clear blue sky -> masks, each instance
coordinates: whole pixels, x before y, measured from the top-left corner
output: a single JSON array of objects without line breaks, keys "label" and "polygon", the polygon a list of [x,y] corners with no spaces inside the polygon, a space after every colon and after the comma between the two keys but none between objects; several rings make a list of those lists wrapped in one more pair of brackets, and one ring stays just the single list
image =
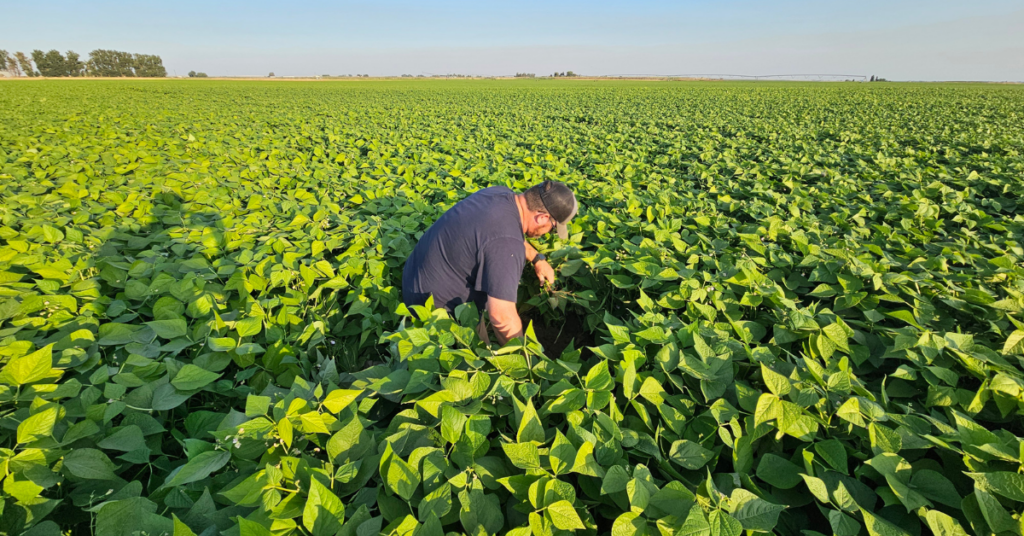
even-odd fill
[{"label": "clear blue sky", "polygon": [[452,0],[438,2],[386,1],[180,1],[173,2],[36,0],[9,3],[4,10],[0,49],[29,52],[33,49],[75,50],[84,56],[96,47],[161,55],[170,74],[198,70],[214,75],[293,75],[365,73],[375,75],[463,73],[485,75],[572,70],[584,74],[692,74],[709,73],[760,74],[827,73],[877,75],[900,80],[1024,80],[1024,5],[1018,0],[784,0],[772,2],[753,0],[605,1],[562,0],[501,2]]}]

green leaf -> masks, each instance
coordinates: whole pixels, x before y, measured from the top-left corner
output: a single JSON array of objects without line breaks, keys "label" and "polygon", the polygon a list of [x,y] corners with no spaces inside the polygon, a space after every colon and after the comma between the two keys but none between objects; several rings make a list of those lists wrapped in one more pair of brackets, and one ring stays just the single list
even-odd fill
[{"label": "green leaf", "polygon": [[578,448],[573,467],[571,472],[582,474],[590,476],[603,478],[605,475],[605,470],[597,462],[594,457],[594,448],[593,444],[589,442],[585,442]]},{"label": "green leaf", "polygon": [[696,470],[701,468],[715,456],[713,452],[703,448],[700,444],[687,440],[680,440],[672,443],[669,459],[679,465],[690,470]]},{"label": "green leaf", "polygon": [[771,532],[777,524],[779,513],[786,507],[765,501],[747,490],[737,487],[730,496],[730,514],[741,524],[743,529],[764,532]]},{"label": "green leaf", "polygon": [[235,329],[239,338],[258,335],[262,330],[263,326],[263,322],[261,318],[251,317],[247,317],[235,322]]},{"label": "green leaf", "polygon": [[924,506],[931,506],[930,502],[919,492],[911,488],[910,484],[912,468],[903,458],[895,454],[883,453],[865,462],[885,477],[887,482],[894,493],[907,508],[908,512]]},{"label": "green leaf", "polygon": [[335,389],[328,393],[322,404],[330,413],[337,414],[357,399],[365,390],[360,390]]},{"label": "green leaf", "polygon": [[[935,471],[927,469],[922,469],[914,472],[911,481],[911,486],[919,491],[923,496],[934,501],[959,509],[963,499],[959,494],[951,481],[941,474]],[[1016,473],[1006,473],[1016,475]]]},{"label": "green leaf", "polygon": [[841,441],[834,439],[830,439],[825,441],[821,441],[814,444],[814,450],[819,455],[835,470],[844,474],[848,474],[848,459],[846,449]]},{"label": "green leaf", "polygon": [[463,429],[468,419],[463,413],[451,406],[447,406],[442,407],[441,416],[441,436],[451,444],[456,444],[461,437]]},{"label": "green leaf", "polygon": [[103,504],[96,516],[96,525],[95,532],[96,536],[129,536],[140,533],[151,534],[173,533],[173,521],[155,513],[158,505],[143,497],[133,497],[128,499],[110,501]]},{"label": "green leaf", "polygon": [[157,320],[145,323],[154,331],[158,337],[169,340],[180,337],[186,336],[188,332],[188,327],[185,319],[168,319],[166,320]]},{"label": "green leaf", "polygon": [[1003,506],[996,497],[981,489],[980,489],[976,482],[975,487],[974,496],[986,522],[993,532],[997,533],[1008,532],[1016,532],[1019,528],[1019,524]]},{"label": "green leaf", "polygon": [[611,532],[612,536],[642,536],[646,534],[646,522],[644,518],[637,514],[632,512],[625,512],[615,519],[613,523]]},{"label": "green leaf", "polygon": [[28,443],[51,436],[56,420],[58,412],[56,407],[49,407],[49,408],[29,416],[17,426],[17,444],[23,444]]},{"label": "green leaf", "polygon": [[420,478],[418,472],[412,468],[409,464],[396,455],[389,462],[385,479],[386,483],[391,490],[408,502],[416,491],[420,483]]},{"label": "green leaf", "polygon": [[217,380],[222,375],[217,373],[211,372],[192,364],[185,364],[178,372],[174,378],[170,383],[176,388],[183,391],[190,391],[203,388]]},{"label": "green leaf", "polygon": [[554,475],[564,474],[570,471],[575,461],[576,453],[576,449],[572,444],[560,431],[556,429],[555,438],[549,450],[549,461]]},{"label": "green leaf", "polygon": [[129,425],[120,428],[112,434],[97,443],[98,447],[108,450],[117,450],[127,452],[147,448],[142,430],[137,426],[133,425]]},{"label": "green leaf", "polygon": [[1017,329],[1010,334],[1004,344],[1002,353],[1007,355],[1024,354],[1024,329]]},{"label": "green leaf", "polygon": [[790,381],[784,376],[770,369],[764,363],[760,363],[761,373],[766,385],[773,394],[780,397],[789,394],[792,387]]},{"label": "green leaf", "polygon": [[790,489],[796,486],[803,481],[800,475],[802,471],[799,467],[785,459],[772,454],[764,454],[761,458],[758,466],[756,470],[756,476],[763,481],[776,487],[782,489]]},{"label": "green leaf", "polygon": [[238,516],[237,520],[240,532],[240,536],[272,536],[271,530],[258,523]]},{"label": "green leaf", "polygon": [[545,436],[544,428],[531,400],[527,400],[526,406],[523,412],[517,434],[516,439],[518,443],[530,442],[534,442],[538,444],[542,444],[546,441]]},{"label": "green leaf", "polygon": [[246,398],[245,415],[248,417],[255,417],[267,414],[271,403],[271,398],[266,396],[262,396],[250,394]]},{"label": "green leaf", "polygon": [[0,381],[13,386],[19,386],[37,382],[48,377],[52,366],[52,345],[48,345],[27,355],[12,358],[0,372]]},{"label": "green leaf", "polygon": [[199,454],[171,473],[160,488],[167,488],[186,484],[202,480],[223,467],[227,464],[231,457],[230,453],[223,451],[207,451]]},{"label": "green leaf", "polygon": [[528,470],[540,468],[540,461],[538,448],[536,444],[532,443],[503,443],[501,445],[510,462],[516,467]]},{"label": "green leaf", "polygon": [[700,505],[693,505],[690,509],[688,514],[682,526],[676,533],[677,536],[710,536],[711,532],[711,528]]},{"label": "green leaf", "polygon": [[561,500],[547,506],[547,511],[552,523],[557,528],[561,530],[581,530],[586,528],[572,504],[565,500]]},{"label": "green leaf", "polygon": [[342,501],[316,478],[311,478],[309,491],[302,515],[302,525],[315,536],[333,536],[341,527],[344,520],[345,509]]},{"label": "green leaf", "polygon": [[710,528],[710,536],[740,536],[743,532],[743,527],[741,523],[722,510],[714,510],[709,514],[708,521]]},{"label": "green leaf", "polygon": [[911,536],[899,527],[863,509],[859,509],[863,517],[866,530],[870,536]]},{"label": "green leaf", "polygon": [[74,476],[84,479],[93,480],[112,480],[117,478],[113,471],[117,468],[104,453],[96,449],[88,448],[79,448],[73,450],[64,456],[63,465],[64,469]]},{"label": "green leaf", "polygon": [[877,454],[882,453],[898,453],[902,448],[902,440],[898,433],[893,429],[871,422],[868,427],[872,450]]},{"label": "green leaf", "polygon": [[209,338],[207,341],[207,347],[214,352],[225,352],[233,350],[236,348],[237,340],[227,337],[220,337],[218,338]]},{"label": "green leaf", "polygon": [[963,528],[958,521],[946,514],[936,510],[929,510],[925,516],[926,521],[930,529],[935,536],[968,536],[968,534]]},{"label": "green leaf", "polygon": [[985,473],[967,473],[975,482],[987,490],[1013,500],[1024,502],[1024,475],[1017,473],[996,471]]},{"label": "green leaf", "polygon": [[196,534],[183,522],[176,515],[172,513],[173,527],[173,532],[172,536],[196,536]]},{"label": "green leaf", "polygon": [[494,494],[486,494],[482,491],[474,489],[459,493],[460,502],[462,506],[459,515],[460,520],[467,534],[479,534],[481,530],[486,534],[495,534],[499,532],[505,523],[499,498]]},{"label": "green leaf", "polygon": [[602,360],[588,371],[584,384],[585,388],[589,390],[610,390],[614,383],[609,371],[607,361]]},{"label": "green leaf", "polygon": [[602,481],[601,492],[604,495],[625,491],[630,478],[623,466],[615,465],[608,469]]}]

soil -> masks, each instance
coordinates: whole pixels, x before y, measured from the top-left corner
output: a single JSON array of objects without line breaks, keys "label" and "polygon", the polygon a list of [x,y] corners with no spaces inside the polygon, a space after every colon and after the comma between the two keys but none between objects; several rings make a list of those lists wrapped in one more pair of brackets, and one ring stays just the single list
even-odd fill
[{"label": "soil", "polygon": [[594,336],[586,330],[582,317],[570,312],[566,314],[565,320],[561,322],[547,323],[542,315],[535,310],[522,313],[521,317],[524,327],[533,321],[533,328],[538,340],[544,348],[545,355],[552,359],[557,359],[573,340],[574,348],[579,349],[585,346],[594,346]]}]

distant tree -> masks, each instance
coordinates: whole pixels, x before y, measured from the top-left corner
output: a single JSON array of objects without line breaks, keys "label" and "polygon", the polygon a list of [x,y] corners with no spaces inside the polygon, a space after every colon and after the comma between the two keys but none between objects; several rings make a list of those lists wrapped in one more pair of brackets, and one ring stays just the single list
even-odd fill
[{"label": "distant tree", "polygon": [[870,78],[870,82],[874,82],[875,81],[875,77],[873,74]]},{"label": "distant tree", "polygon": [[32,60],[23,52],[15,52],[15,59],[20,70],[26,76],[32,77],[37,76],[32,64]]},{"label": "distant tree", "polygon": [[196,73],[196,75],[197,78],[205,78],[209,76],[204,72],[200,72]]},{"label": "distant tree", "polygon": [[9,70],[8,66],[9,60],[10,62],[10,57],[9,53],[5,50],[0,49],[0,71],[5,71]]},{"label": "distant tree", "polygon": [[135,76],[142,77],[166,77],[167,73],[165,68],[162,63],[162,59],[158,55],[134,54],[132,60],[132,66]]},{"label": "distant tree", "polygon": [[196,77],[196,71],[192,70],[190,70],[187,76],[190,77]]},{"label": "distant tree", "polygon": [[32,58],[40,75],[46,77],[58,77],[67,76],[67,67],[65,57],[58,51],[54,49],[45,53],[39,49],[32,52]]},{"label": "distant tree", "polygon": [[80,59],[80,55],[70,50],[65,55],[65,76],[78,77],[83,75],[85,64]]},{"label": "distant tree", "polygon": [[133,69],[134,59],[132,53],[110,50],[98,49],[90,52],[90,57],[87,63],[87,70],[91,76],[106,77],[131,77],[136,76]]},{"label": "distant tree", "polygon": [[569,71],[564,75],[568,77],[573,77],[578,76],[573,71]]},{"label": "distant tree", "polygon": [[15,56],[10,55],[5,51],[6,56],[4,62],[0,67],[10,72],[13,76],[18,77],[22,76],[22,72]]},{"label": "distant tree", "polygon": [[275,77],[275,73],[274,72],[270,72],[268,75],[268,78],[272,78]]}]

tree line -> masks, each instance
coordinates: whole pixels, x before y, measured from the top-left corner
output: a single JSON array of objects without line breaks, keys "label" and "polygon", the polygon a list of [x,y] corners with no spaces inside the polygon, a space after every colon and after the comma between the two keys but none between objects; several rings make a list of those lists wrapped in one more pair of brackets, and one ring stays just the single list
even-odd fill
[{"label": "tree line", "polygon": [[160,56],[99,49],[90,52],[88,60],[83,62],[78,54],[69,50],[65,55],[54,49],[47,52],[35,50],[29,55],[19,51],[12,54],[5,50],[0,50],[0,70],[5,70],[16,76],[41,77],[76,77],[83,76],[106,77],[166,77],[167,73]]}]

